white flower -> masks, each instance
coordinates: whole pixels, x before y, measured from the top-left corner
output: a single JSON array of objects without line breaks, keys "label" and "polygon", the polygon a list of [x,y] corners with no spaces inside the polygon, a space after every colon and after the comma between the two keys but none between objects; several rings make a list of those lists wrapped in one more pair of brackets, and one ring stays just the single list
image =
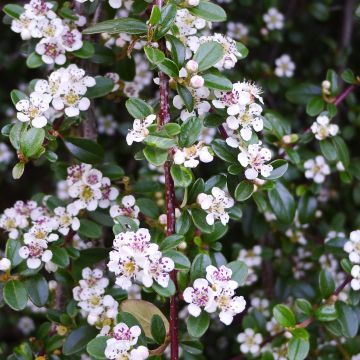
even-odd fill
[{"label": "white flower", "polygon": [[136,205],[135,204],[136,201],[134,196],[130,195],[127,195],[123,197],[121,201],[121,205],[117,205],[117,204],[111,206],[110,209],[110,215],[112,218],[116,218],[118,216],[124,216],[128,217],[132,219],[138,224],[139,224],[138,216],[140,212],[140,208]]},{"label": "white flower", "polygon": [[263,104],[263,100],[261,96],[262,90],[254,84],[245,81],[233,84],[233,89],[227,92],[215,90],[214,93],[217,99],[212,101],[215,108],[223,109],[227,109],[228,115],[233,116],[237,115],[244,111],[244,106],[249,105],[253,103],[257,100]]},{"label": "white flower", "polygon": [[46,263],[50,261],[52,257],[52,252],[49,250],[47,250],[47,242],[44,240],[25,240],[26,245],[19,249],[19,256],[22,258],[27,260],[26,262],[29,269],[36,269],[40,267],[42,262]]},{"label": "white flower", "polygon": [[168,287],[169,280],[170,278],[169,274],[174,268],[174,264],[173,260],[167,257],[162,257],[161,252],[157,252],[149,256],[149,261],[144,264],[143,272],[140,274],[140,278],[145,287],[151,287],[154,280],[161,286],[164,288]]},{"label": "white flower", "polygon": [[33,331],[35,330],[35,326],[34,322],[31,318],[27,316],[23,316],[18,320],[17,327],[23,334],[27,336],[28,335]]},{"label": "white flower", "polygon": [[209,225],[212,225],[216,219],[220,219],[221,223],[225,226],[229,220],[229,216],[226,210],[234,206],[234,200],[229,196],[222,190],[217,187],[212,188],[212,195],[208,195],[204,193],[199,194],[197,200],[198,204],[200,204],[201,208],[207,212],[206,220]]},{"label": "white flower", "polygon": [[[198,166],[200,160],[201,162],[208,163],[212,161],[214,157],[210,153],[208,147],[199,142],[199,143],[188,148],[176,149],[174,155],[173,159],[175,164],[184,164],[184,166],[190,168],[194,168]],[[199,158],[199,160],[196,159]]]},{"label": "white flower", "polygon": [[63,65],[66,62],[65,49],[61,44],[58,38],[44,38],[36,45],[35,50],[41,57],[44,63],[49,64]]},{"label": "white flower", "polygon": [[354,291],[360,290],[360,266],[358,265],[354,265],[351,270],[351,275],[353,278],[351,281],[351,286]]},{"label": "white flower", "polygon": [[47,119],[44,114],[49,108],[49,104],[51,100],[50,96],[46,94],[41,94],[36,92],[30,93],[30,98],[21,100],[16,103],[16,108],[18,112],[16,117],[22,122],[31,122],[32,125],[37,128],[43,128],[47,123]]},{"label": "white flower", "polygon": [[276,69],[275,70],[275,75],[279,77],[286,77],[290,78],[293,77],[294,71],[296,66],[295,65],[290,56],[286,54],[285,54],[275,60]]},{"label": "white flower", "polygon": [[83,46],[82,35],[77,29],[72,29],[72,30],[67,26],[65,27],[64,27],[63,31],[60,37],[61,44],[64,49],[69,52],[72,52],[78,50]]},{"label": "white flower", "polygon": [[244,262],[249,268],[256,267],[260,266],[262,261],[261,255],[262,251],[261,246],[257,245],[256,244],[253,248],[246,250],[248,249],[241,249],[237,260]]},{"label": "white flower", "polygon": [[139,326],[133,326],[130,328],[124,323],[120,323],[114,327],[112,337],[106,341],[105,356],[109,359],[118,359],[141,360],[146,359],[149,355],[148,349],[144,346],[140,346],[135,348],[135,346],[141,333],[141,330]]},{"label": "white flower", "polygon": [[357,231],[352,231],[350,234],[350,240],[348,241],[344,244],[344,251],[345,251],[350,254],[349,255],[349,259],[352,263],[359,264],[360,264],[360,230],[355,230]]},{"label": "white flower", "polygon": [[338,125],[334,124],[330,124],[330,120],[328,116],[326,115],[319,115],[316,119],[316,121],[312,124],[311,129],[314,135],[315,133],[315,138],[319,140],[323,140],[327,138],[332,136],[336,136],[339,130],[339,129]]},{"label": "white flower", "polygon": [[102,197],[99,202],[99,207],[102,208],[108,208],[111,204],[117,198],[119,194],[119,190],[115,187],[111,186],[111,182],[109,178],[105,177],[103,177],[101,181],[101,186],[100,190],[101,190]]},{"label": "white flower", "polygon": [[243,333],[240,333],[237,337],[237,341],[241,344],[240,347],[240,351],[245,354],[247,353],[251,353],[253,355],[257,355],[260,351],[260,344],[262,343],[263,339],[261,334],[259,333],[255,333],[253,329],[249,328],[246,328]]},{"label": "white flower", "polygon": [[74,231],[78,230],[80,226],[80,222],[78,218],[77,217],[73,217],[70,213],[68,213],[65,207],[58,207],[54,209],[55,216],[56,214],[57,216],[57,220],[59,224],[59,226],[58,230],[61,234],[66,236],[69,232],[70,228]]},{"label": "white flower", "polygon": [[142,142],[149,134],[148,126],[149,127],[156,119],[156,115],[154,114],[150,114],[152,115],[148,115],[145,119],[135,119],[133,125],[133,129],[129,130],[129,132],[126,137],[126,140],[128,145],[132,145],[133,142]]},{"label": "white flower", "polygon": [[113,81],[114,85],[112,92],[116,92],[119,89],[120,85],[119,86],[120,77],[117,73],[113,72],[109,72],[105,74],[105,78],[106,77]]},{"label": "white flower", "polygon": [[270,30],[281,30],[284,26],[284,15],[277,10],[276,8],[272,7],[268,9],[268,12],[263,15],[263,19],[266,24],[267,29]]},{"label": "white flower", "polygon": [[218,308],[220,311],[219,315],[220,321],[227,325],[231,324],[234,316],[244,311],[246,306],[246,302],[243,296],[235,296],[235,291],[231,288],[223,288],[216,296],[215,300]]},{"label": "white flower", "polygon": [[243,106],[239,107],[239,113],[235,116],[231,116],[227,117],[226,122],[229,128],[233,130],[237,130],[241,126],[240,134],[242,138],[246,141],[250,140],[252,135],[252,127],[257,133],[263,129],[263,121],[260,115],[261,115],[262,111],[262,107],[255,103],[253,103],[248,106]]},{"label": "white flower", "polygon": [[248,27],[243,24],[239,22],[235,23],[236,22],[228,22],[227,25],[227,36],[235,40],[241,40],[247,37],[249,32],[249,31]]},{"label": "white flower", "polygon": [[313,179],[315,183],[319,184],[324,182],[325,181],[325,177],[330,174],[330,169],[329,165],[325,161],[324,157],[319,155],[314,158],[316,159],[310,159],[306,161],[305,161],[304,165],[305,173],[305,177],[309,179]]},{"label": "white flower", "polygon": [[258,177],[259,173],[264,177],[268,177],[271,173],[273,169],[271,165],[265,163],[271,160],[271,152],[269,149],[261,147],[261,141],[257,144],[250,144],[247,149],[239,147],[241,151],[238,156],[238,160],[243,167],[250,167],[245,170],[245,177],[250,180],[254,180]]},{"label": "white flower", "polygon": [[176,14],[175,23],[179,30],[179,36],[180,38],[184,38],[190,35],[195,35],[198,31],[203,29],[207,26],[208,22],[205,20],[199,17],[193,15],[186,9],[179,9]]},{"label": "white flower", "polygon": [[[11,265],[11,261],[5,257],[0,260],[0,271],[6,271],[10,269]],[[9,241],[11,241],[10,239]]]},{"label": "white flower", "polygon": [[105,116],[98,116],[97,119],[97,128],[99,133],[102,134],[111,135],[115,135],[117,128],[117,124],[114,120],[114,119],[112,115],[107,115]]},{"label": "white flower", "polygon": [[210,265],[206,267],[206,278],[209,282],[209,283],[213,285],[213,289],[215,292],[217,288],[224,288],[235,289],[238,287],[238,283],[236,281],[232,280],[231,281],[232,274],[232,270],[229,268],[223,265],[218,268],[212,265]]},{"label": "white flower", "polygon": [[202,308],[206,311],[210,313],[214,312],[216,309],[216,304],[214,300],[215,294],[209,285],[207,280],[203,279],[196,279],[194,282],[193,287],[189,287],[184,290],[183,295],[185,301],[190,304],[188,307],[189,312],[192,316],[197,317],[200,315]]}]

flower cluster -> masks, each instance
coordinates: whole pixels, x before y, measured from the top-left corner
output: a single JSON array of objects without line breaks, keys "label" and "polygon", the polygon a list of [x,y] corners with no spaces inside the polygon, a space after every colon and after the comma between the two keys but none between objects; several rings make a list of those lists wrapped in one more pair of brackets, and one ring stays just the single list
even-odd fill
[{"label": "flower cluster", "polygon": [[32,127],[41,128],[46,126],[51,117],[53,111],[64,111],[65,115],[69,117],[74,117],[79,115],[80,111],[84,111],[88,109],[90,105],[90,101],[85,95],[88,88],[95,85],[95,78],[85,75],[85,70],[78,68],[74,63],[65,68],[61,68],[51,73],[47,80],[38,80],[35,85],[35,91],[31,93],[28,99],[22,99],[16,103],[17,117],[21,122],[31,122]]},{"label": "flower cluster", "polygon": [[80,210],[85,209],[89,211],[93,211],[98,207],[107,209],[118,196],[119,192],[117,188],[112,186],[109,178],[104,176],[100,171],[92,167],[90,164],[83,164],[75,165],[68,168],[67,184],[68,188],[68,193],[73,202],[68,205],[68,210],[71,214],[76,215],[78,214]]},{"label": "flower cluster", "polygon": [[109,280],[103,276],[103,272],[99,269],[92,270],[87,267],[82,270],[82,278],[79,282],[79,285],[73,289],[73,294],[74,300],[78,302],[77,305],[81,308],[83,315],[87,320],[90,325],[95,325],[99,328],[102,328],[106,323],[108,326],[108,319],[114,320],[118,312],[118,304],[111,295],[105,295],[105,291],[109,283]]},{"label": "flower cluster", "polygon": [[360,230],[350,232],[350,240],[346,242],[344,246],[344,250],[349,254],[349,259],[353,266],[351,270],[351,275],[353,278],[351,281],[351,287],[355,290],[360,290]]},{"label": "flower cluster", "polygon": [[144,346],[136,346],[138,341],[139,336],[141,335],[141,331],[140,327],[136,325],[129,328],[125,323],[120,323],[116,325],[111,333],[111,338],[106,341],[105,355],[107,359],[112,359],[116,360],[119,359],[140,360],[148,359],[149,353],[148,349]]},{"label": "flower cluster", "polygon": [[33,38],[41,39],[35,47],[36,53],[40,55],[43,62],[49,64],[63,65],[66,61],[66,52],[72,52],[78,50],[83,47],[82,34],[76,28],[76,24],[84,25],[84,20],[78,16],[76,22],[66,22],[56,15],[52,9],[55,4],[42,0],[32,0],[24,6],[25,11],[21,14],[19,18],[12,21],[11,29],[15,32],[20,34],[23,40],[27,40]]},{"label": "flower cluster", "polygon": [[258,276],[256,272],[256,268],[257,269],[261,266],[262,260],[261,253],[262,255],[262,249],[260,245],[255,245],[253,248],[249,249],[241,249],[238,256],[237,260],[245,263],[248,269],[248,274],[246,280],[246,285],[250,285],[256,282],[258,278]]},{"label": "flower cluster", "polygon": [[115,273],[116,277],[116,284],[127,291],[135,281],[138,281],[146,287],[151,287],[155,281],[161,286],[167,288],[170,278],[169,274],[174,268],[174,264],[173,260],[167,257],[163,257],[157,244],[151,242],[151,236],[148,229],[144,228],[140,228],[135,233],[134,231],[122,232],[116,235],[113,244],[113,249],[110,253],[110,260],[107,265],[110,271]]},{"label": "flower cluster", "polygon": [[211,191],[211,195],[203,193],[199,194],[197,198],[197,202],[203,210],[207,212],[206,220],[209,225],[213,225],[215,220],[220,220],[223,225],[227,224],[229,220],[229,213],[225,210],[234,206],[234,200],[229,196],[224,191],[217,187],[213,187]]},{"label": "flower cluster", "polygon": [[246,302],[243,296],[235,296],[235,289],[239,286],[237,282],[231,279],[232,277],[232,270],[224,265],[217,269],[215,266],[209,265],[206,269],[206,279],[199,278],[194,281],[193,287],[189,287],[184,290],[183,296],[185,301],[189,303],[188,308],[189,313],[194,317],[198,317],[203,309],[210,314],[218,310],[220,321],[227,325],[230,325],[234,316],[242,312],[245,308]]}]

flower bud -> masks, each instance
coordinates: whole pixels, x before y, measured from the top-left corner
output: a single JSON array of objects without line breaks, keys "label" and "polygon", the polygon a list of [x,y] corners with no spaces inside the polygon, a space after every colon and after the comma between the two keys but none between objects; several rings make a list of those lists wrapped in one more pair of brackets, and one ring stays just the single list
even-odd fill
[{"label": "flower bud", "polygon": [[192,77],[190,81],[190,86],[196,89],[198,89],[204,86],[204,78],[202,76],[196,75]]},{"label": "flower bud", "polygon": [[198,64],[197,62],[193,60],[189,60],[186,65],[186,70],[187,70],[192,73],[194,73],[198,71]]},{"label": "flower bud", "polygon": [[186,5],[191,7],[198,6],[200,2],[200,0],[186,0]]},{"label": "flower bud", "polygon": [[0,270],[2,271],[6,271],[10,269],[11,265],[11,264],[10,260],[6,258],[2,258],[0,261]]},{"label": "flower bud", "polygon": [[331,85],[330,81],[326,80],[325,79],[322,83],[322,88],[327,90],[330,89]]}]

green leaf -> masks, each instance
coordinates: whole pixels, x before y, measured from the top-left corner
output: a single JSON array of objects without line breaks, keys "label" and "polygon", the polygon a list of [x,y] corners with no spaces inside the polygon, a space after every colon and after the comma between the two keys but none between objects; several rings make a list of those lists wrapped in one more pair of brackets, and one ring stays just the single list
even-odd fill
[{"label": "green leaf", "polygon": [[23,258],[21,258],[19,254],[19,250],[22,246],[22,244],[20,240],[14,239],[8,239],[6,243],[5,252],[5,257],[11,261],[11,267],[13,268],[20,264],[23,260]]},{"label": "green leaf", "polygon": [[209,225],[206,221],[206,212],[201,209],[193,208],[191,211],[192,220],[193,220],[195,226],[202,232],[207,234],[212,233],[214,229],[214,225]]},{"label": "green leaf", "polygon": [[184,210],[179,218],[176,219],[176,227],[175,225],[176,233],[178,234],[185,235],[188,231],[191,225],[191,218],[188,211],[186,210]]},{"label": "green leaf", "polygon": [[223,75],[222,75],[220,71],[216,69],[211,69],[210,71],[205,74],[202,75],[205,81],[205,86],[209,87],[208,88],[226,91],[229,91],[233,89],[233,85],[232,82]]},{"label": "green leaf", "polygon": [[70,153],[76,158],[81,161],[90,164],[96,164],[102,162],[104,155],[104,151],[102,147],[97,143],[91,140],[83,138],[66,137],[64,141],[65,145]]},{"label": "green leaf", "polygon": [[246,46],[239,42],[236,42],[236,47],[237,51],[241,54],[240,58],[238,55],[238,58],[243,59],[247,57],[249,52],[248,48]]},{"label": "green leaf", "polygon": [[235,150],[229,147],[224,140],[216,139],[211,144],[211,146],[215,154],[221,159],[228,162],[233,163],[237,163],[237,156]]},{"label": "green leaf", "polygon": [[206,70],[210,68],[221,60],[224,55],[224,50],[222,46],[218,43],[214,41],[210,41],[204,43],[200,45],[193,58],[197,62],[199,66],[198,71],[201,72]]},{"label": "green leaf", "polygon": [[293,197],[284,185],[279,182],[277,182],[273,188],[268,191],[268,196],[270,204],[278,220],[281,222],[289,224],[293,221],[295,214],[296,207],[295,205],[295,201]]},{"label": "green leaf", "polygon": [[180,125],[176,123],[168,123],[163,126],[163,130],[167,133],[167,135],[172,137],[173,136],[178,135],[180,133],[181,129]]},{"label": "green leaf", "polygon": [[97,337],[92,340],[87,344],[86,349],[89,355],[90,355],[96,359],[101,360],[106,360],[107,358],[104,353],[105,351],[106,345],[106,341],[110,338],[106,336],[100,336],[98,337]]},{"label": "green leaf", "polygon": [[27,124],[22,122],[16,122],[12,127],[10,131],[9,138],[10,141],[13,147],[17,150],[21,149],[20,148],[20,142],[23,134],[26,130],[27,128]]},{"label": "green leaf", "polygon": [[206,267],[210,265],[211,265],[211,260],[209,256],[205,254],[204,254],[199,253],[194,259],[191,266],[190,275],[190,282],[193,283],[196,279],[201,278],[205,278],[206,272]]},{"label": "green leaf", "polygon": [[296,325],[296,321],[295,316],[293,312],[288,306],[281,304],[277,305],[273,308],[273,315],[278,323],[283,326],[286,327],[292,327]]},{"label": "green leaf", "polygon": [[201,1],[199,5],[195,7],[190,7],[188,10],[194,15],[202,18],[208,21],[215,22],[221,22],[226,21],[227,18],[226,13],[223,9],[223,8],[213,3],[206,1]]},{"label": "green leaf", "polygon": [[302,338],[293,337],[289,342],[288,348],[288,352],[289,360],[302,360],[306,358],[308,354],[310,346],[309,341]]},{"label": "green leaf", "polygon": [[68,254],[64,248],[62,248],[55,246],[51,246],[48,248],[52,251],[53,255],[52,259],[51,260],[52,262],[62,268],[66,268],[70,263],[69,255]]},{"label": "green leaf", "polygon": [[151,333],[153,338],[157,343],[161,345],[165,342],[166,332],[165,326],[162,319],[159,315],[155,314],[151,319]]},{"label": "green leaf", "polygon": [[191,184],[193,180],[193,176],[192,171],[188,168],[182,165],[172,165],[170,170],[171,174],[172,177],[174,181],[174,185],[177,187],[187,187]]},{"label": "green leaf", "polygon": [[106,77],[98,76],[95,77],[96,84],[92,87],[88,88],[87,93],[86,91],[86,96],[91,99],[93,98],[97,98],[102,97],[108,94],[113,90],[114,84],[112,80]]},{"label": "green leaf", "polygon": [[48,299],[49,295],[49,289],[48,284],[44,277],[39,274],[37,274],[25,280],[25,286],[27,290],[29,296],[31,300],[36,306],[41,307],[45,305]]},{"label": "green leaf", "polygon": [[37,68],[43,65],[44,63],[42,60],[41,56],[34,52],[31,52],[27,58],[26,63],[27,67],[33,69],[33,68]]},{"label": "green leaf", "polygon": [[144,143],[147,145],[161,149],[166,150],[171,148],[175,146],[176,144],[175,140],[170,138],[163,137],[154,135],[149,135],[144,139]]},{"label": "green leaf", "polygon": [[91,34],[106,33],[111,34],[124,33],[136,35],[145,34],[147,31],[147,25],[142,21],[132,18],[128,17],[126,18],[122,18],[104,21],[91,26],[83,30],[83,34]]},{"label": "green leaf", "polygon": [[342,331],[342,335],[343,335],[348,338],[352,338],[355,337],[358,332],[359,325],[359,321],[355,311],[348,305],[343,302],[339,301],[335,304],[338,315],[338,321],[341,327]]},{"label": "green leaf", "polygon": [[181,131],[179,135],[179,145],[182,147],[189,147],[195,143],[198,139],[201,133],[202,129],[202,122],[199,118],[195,117],[190,117],[183,123],[181,127]]},{"label": "green leaf", "polygon": [[83,46],[78,50],[72,52],[73,55],[79,58],[84,59],[88,59],[93,57],[95,53],[95,48],[93,44],[91,42],[87,41],[83,41]]},{"label": "green leaf", "polygon": [[126,102],[126,107],[131,116],[137,119],[143,119],[150,115],[154,113],[154,110],[144,101],[138,98],[129,98]]},{"label": "green leaf", "polygon": [[306,110],[307,114],[310,116],[316,116],[318,115],[324,110],[325,104],[321,96],[317,97],[313,97],[307,105]]},{"label": "green leaf", "polygon": [[12,172],[12,176],[15,180],[19,179],[23,175],[25,167],[25,163],[21,162],[19,162],[13,167]]},{"label": "green leaf", "polygon": [[315,312],[315,318],[320,321],[325,322],[336,320],[338,315],[337,316],[337,311],[335,305],[331,304],[333,305],[321,305]]},{"label": "green leaf", "polygon": [[92,339],[97,335],[98,331],[94,327],[90,326],[82,326],[72,331],[66,339],[63,346],[62,350],[63,354],[67,356],[72,355],[81,351],[85,349],[87,345],[90,341]]},{"label": "green leaf", "polygon": [[306,104],[315,96],[317,95],[321,95],[321,90],[320,86],[315,85],[307,83],[303,83],[292,88],[286,92],[286,97],[290,102],[301,105]]},{"label": "green leaf", "polygon": [[335,283],[332,276],[330,272],[326,270],[321,270],[319,276],[318,283],[319,281],[319,288],[323,299],[327,299],[335,290]]},{"label": "green leaf", "polygon": [[3,289],[3,295],[5,303],[10,306],[13,310],[17,311],[22,310],[26,307],[28,298],[28,296],[24,283],[18,280],[9,280],[5,285]]},{"label": "green leaf", "polygon": [[161,9],[161,15],[155,31],[155,40],[159,39],[167,33],[175,20],[176,14],[177,9],[175,4],[170,3],[166,5]]},{"label": "green leaf", "polygon": [[[355,84],[357,81],[356,82],[356,77],[354,73],[351,69],[346,69],[342,74],[341,76],[343,80],[347,83],[351,84]],[[358,12],[360,9],[360,5],[357,9]]]},{"label": "green leaf", "polygon": [[186,55],[186,49],[184,45],[179,39],[172,35],[166,35],[166,40],[170,43],[171,47],[171,56],[174,62],[180,67],[184,64]]},{"label": "green leaf", "polygon": [[174,234],[167,237],[161,242],[160,246],[160,250],[163,252],[176,247],[183,241],[184,241],[184,237],[185,236],[181,235]]},{"label": "green leaf", "polygon": [[24,132],[23,131],[20,141],[20,149],[23,154],[28,158],[29,158],[36,154],[42,146],[45,137],[45,133],[44,129],[40,128],[31,128]]},{"label": "green leaf", "polygon": [[244,262],[240,261],[232,261],[225,266],[229,268],[232,270],[232,275],[231,279],[236,281],[240,287],[241,286],[244,285],[247,277],[248,272],[248,268]]},{"label": "green leaf", "polygon": [[107,177],[111,180],[118,180],[122,178],[125,174],[123,168],[115,164],[106,164],[99,167],[99,168],[103,174],[103,175]]},{"label": "green leaf", "polygon": [[213,243],[218,240],[225,236],[228,231],[229,227],[226,225],[224,225],[220,222],[215,222],[214,225],[214,230],[209,234],[202,234],[202,237],[205,242],[209,243]]},{"label": "green leaf", "polygon": [[237,186],[235,190],[234,196],[237,201],[244,201],[250,198],[253,193],[255,189],[254,185],[253,183],[246,180],[242,180]]},{"label": "green leaf", "polygon": [[165,54],[160,50],[150,46],[145,46],[144,49],[146,55],[149,61],[154,64],[157,65],[161,63],[165,60]]},{"label": "green leaf", "polygon": [[159,21],[161,16],[161,12],[158,6],[157,5],[153,5],[151,10],[151,14],[148,22],[150,23],[148,24],[154,25]]},{"label": "green leaf", "polygon": [[173,61],[169,59],[166,59],[162,61],[164,62],[159,63],[158,66],[159,70],[163,72],[169,76],[170,77],[177,78],[179,74],[179,70],[177,66]]},{"label": "green leaf", "polygon": [[194,108],[194,100],[192,94],[186,87],[179,84],[177,84],[176,87],[178,93],[184,103],[185,106],[189,112],[192,112]]},{"label": "green leaf", "polygon": [[312,311],[312,307],[311,303],[307,300],[302,298],[298,299],[297,298],[295,302],[297,307],[301,312],[302,312],[307,315],[310,315]]},{"label": "green leaf", "polygon": [[345,168],[349,167],[350,161],[349,151],[345,142],[341,137],[337,136],[336,136],[331,139],[334,146],[335,150],[336,151],[338,160],[341,161]]},{"label": "green leaf", "polygon": [[337,157],[337,155],[336,150],[331,140],[326,139],[324,140],[319,141],[320,149],[325,158],[329,161],[335,161]]},{"label": "green leaf", "polygon": [[22,6],[15,4],[6,4],[2,9],[4,13],[5,13],[9,16],[16,19],[19,19],[20,15],[24,12],[24,8]]},{"label": "green leaf", "polygon": [[210,323],[210,318],[208,313],[204,311],[202,311],[198,317],[195,317],[190,315],[187,321],[187,330],[190,336],[197,338],[203,336],[209,327]]},{"label": "green leaf", "polygon": [[90,220],[85,218],[81,218],[80,221],[80,227],[78,231],[80,235],[89,238],[93,239],[100,238],[102,234],[102,228],[96,223]]},{"label": "green leaf", "polygon": [[307,224],[312,222],[315,218],[315,213],[317,209],[317,202],[316,198],[313,197],[306,194],[302,196],[301,196],[299,201],[298,210],[299,220],[301,224]]},{"label": "green leaf", "polygon": [[282,159],[277,159],[279,160],[275,160],[269,164],[274,168],[268,177],[266,177],[266,180],[274,180],[279,178],[283,176],[286,172],[288,168],[288,163],[287,161]]},{"label": "green leaf", "polygon": [[160,166],[164,164],[167,159],[168,155],[168,151],[167,150],[163,150],[150,146],[146,146],[143,151],[145,158],[152,164],[156,166]]},{"label": "green leaf", "polygon": [[161,296],[165,297],[169,297],[173,296],[176,292],[176,289],[173,281],[170,278],[167,288],[164,288],[157,283],[155,281],[152,286],[152,287],[155,292]]},{"label": "green leaf", "polygon": [[15,107],[20,100],[24,100],[28,99],[27,95],[21,91],[17,90],[13,90],[10,92],[10,96],[12,101]]},{"label": "green leaf", "polygon": [[190,269],[191,265],[190,260],[184,255],[180,252],[175,250],[168,250],[164,252],[163,255],[164,256],[171,258],[174,262],[175,266],[175,269],[180,270],[184,270],[186,271]]},{"label": "green leaf", "polygon": [[139,206],[140,210],[144,215],[154,219],[159,217],[159,210],[156,204],[153,200],[145,198],[140,198],[136,200],[136,204]]}]

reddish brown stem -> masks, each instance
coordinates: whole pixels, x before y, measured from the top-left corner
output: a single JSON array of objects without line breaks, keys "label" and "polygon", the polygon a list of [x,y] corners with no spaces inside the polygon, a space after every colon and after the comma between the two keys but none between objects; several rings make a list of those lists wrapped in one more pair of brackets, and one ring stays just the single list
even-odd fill
[{"label": "reddish brown stem", "polygon": [[[178,327],[178,300],[177,277],[177,272],[175,269],[171,272],[170,276],[175,285],[176,291],[174,295],[170,299],[170,309],[169,324],[170,322],[169,330],[171,349],[171,360],[179,360]],[[167,222],[166,235],[168,236],[175,233],[175,198],[174,183],[170,171],[171,163],[168,159],[164,165],[165,185],[165,192],[166,208]],[[170,121],[169,102],[169,79],[167,75],[160,71],[159,74],[160,99],[159,120],[159,127],[161,127]],[[166,53],[166,48],[165,39],[160,39],[159,44],[161,49]],[[163,0],[157,0],[158,7],[161,8],[163,4]],[[169,151],[169,157],[171,157],[171,151]]]},{"label": "reddish brown stem", "polygon": [[355,85],[352,85],[350,86],[344,90],[341,94],[337,96],[333,104],[336,106],[338,106],[351,92],[355,89]]}]

